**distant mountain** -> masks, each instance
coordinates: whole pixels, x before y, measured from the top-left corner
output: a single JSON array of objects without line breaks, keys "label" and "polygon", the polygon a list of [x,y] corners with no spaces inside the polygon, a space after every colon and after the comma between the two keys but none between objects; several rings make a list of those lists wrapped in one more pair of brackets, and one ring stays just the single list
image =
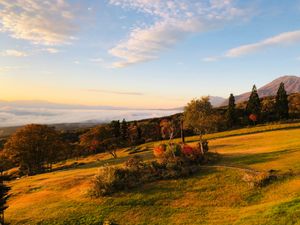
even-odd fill
[{"label": "distant mountain", "polygon": [[[285,88],[288,94],[296,93],[300,93],[300,77],[287,75],[288,76],[283,76],[278,78],[258,89],[259,98],[260,97],[275,96],[279,87],[279,86],[282,81],[285,85]],[[248,92],[243,94],[236,96],[235,95],[236,103],[240,103],[248,100],[251,93],[252,92]],[[225,100],[221,105],[226,105],[228,101],[229,100]]]},{"label": "distant mountain", "polygon": [[218,107],[222,105],[222,102],[223,104],[225,100],[226,102],[226,99],[222,97],[214,96],[209,96],[211,104],[215,107]]}]

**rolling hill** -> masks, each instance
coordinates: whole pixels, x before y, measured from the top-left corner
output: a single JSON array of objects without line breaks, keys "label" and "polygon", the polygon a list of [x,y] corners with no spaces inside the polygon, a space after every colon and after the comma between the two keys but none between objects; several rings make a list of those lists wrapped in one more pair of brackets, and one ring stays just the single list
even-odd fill
[{"label": "rolling hill", "polygon": [[[269,224],[274,225],[299,224],[300,200],[299,196],[300,186],[300,153],[299,144],[300,124],[280,124],[247,128],[208,135],[211,151],[220,154],[220,160],[214,164],[205,166],[196,174],[184,179],[174,179],[159,181],[143,185],[141,187],[97,199],[91,199],[87,194],[92,177],[96,174],[100,166],[120,164],[128,159],[128,153],[124,150],[120,150],[118,159],[111,159],[107,154],[103,153],[80,159],[78,167],[23,178],[9,182],[13,193],[9,200],[9,207],[6,213],[7,222],[12,225],[51,224],[82,224],[87,225],[102,224],[102,221],[108,220],[120,225],[125,224],[237,224]],[[246,178],[249,176],[250,171],[258,172],[275,171],[279,174],[278,179],[258,188],[250,185]],[[151,151],[154,143],[147,143],[149,150],[138,154],[146,159],[150,159],[154,156]],[[199,137],[190,137],[188,140],[190,144],[195,144]],[[76,163],[71,160],[65,163]]]}]

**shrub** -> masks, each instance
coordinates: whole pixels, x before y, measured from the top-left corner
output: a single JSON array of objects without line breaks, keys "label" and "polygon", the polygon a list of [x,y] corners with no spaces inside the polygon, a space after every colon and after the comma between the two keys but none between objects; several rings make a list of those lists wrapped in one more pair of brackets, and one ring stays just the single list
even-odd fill
[{"label": "shrub", "polygon": [[143,161],[142,157],[138,156],[133,156],[135,157],[130,158],[125,164],[126,167],[134,170],[138,170],[144,168],[145,166],[144,162]]},{"label": "shrub", "polygon": [[166,145],[164,144],[160,144],[160,145],[154,148],[154,153],[155,157],[162,157],[164,154],[166,150]]},{"label": "shrub", "polygon": [[91,196],[98,197],[108,195],[114,192],[115,172],[115,168],[111,167],[105,167],[100,169],[97,175],[93,178],[92,182],[92,186],[90,190],[89,189],[89,193]]},{"label": "shrub", "polygon": [[188,162],[190,163],[199,162],[204,158],[203,154],[205,154],[208,150],[208,142],[206,141],[202,141],[199,145],[195,147],[185,144],[180,145],[175,143],[170,143],[167,145],[163,144],[158,146],[154,149],[154,154],[161,162],[166,163],[170,161],[174,161],[174,159],[178,158],[182,161]]}]

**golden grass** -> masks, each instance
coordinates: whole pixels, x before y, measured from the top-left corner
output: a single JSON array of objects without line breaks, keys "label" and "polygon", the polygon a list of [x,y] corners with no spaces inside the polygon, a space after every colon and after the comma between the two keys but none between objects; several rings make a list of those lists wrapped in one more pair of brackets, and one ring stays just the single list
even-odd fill
[{"label": "golden grass", "polygon": [[[291,129],[286,130],[277,130],[270,132],[253,132],[247,135],[241,130],[241,136],[235,135],[214,134],[214,138],[209,141],[211,150],[224,155],[218,165],[229,165],[256,169],[266,171],[271,170],[277,170],[282,173],[292,170],[294,175],[286,179],[280,180],[261,188],[253,188],[246,183],[242,181],[243,171],[225,167],[204,169],[191,178],[177,180],[161,181],[145,185],[134,190],[95,200],[90,198],[86,195],[91,177],[97,172],[99,166],[107,163],[112,164],[124,162],[128,156],[124,149],[119,152],[120,159],[117,161],[111,160],[109,154],[103,154],[82,158],[76,161],[86,164],[77,168],[22,178],[9,183],[12,188],[12,195],[9,201],[9,207],[6,213],[6,217],[11,224],[97,224],[104,219],[112,219],[120,224],[285,224],[300,216],[300,177],[300,129]],[[144,157],[151,158],[151,152],[143,152]],[[65,163],[73,164],[75,160],[69,160]]]}]

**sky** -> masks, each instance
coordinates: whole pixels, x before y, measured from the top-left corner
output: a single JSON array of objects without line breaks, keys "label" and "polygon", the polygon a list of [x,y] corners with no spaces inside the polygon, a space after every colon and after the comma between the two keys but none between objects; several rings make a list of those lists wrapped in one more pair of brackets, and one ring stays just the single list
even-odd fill
[{"label": "sky", "polygon": [[253,83],[259,87],[282,75],[298,75],[300,60],[300,0],[254,0],[250,1],[240,0],[46,0],[0,0],[0,101],[35,100],[67,104],[128,107],[133,108],[170,108],[183,106],[193,98],[205,95],[228,97],[230,93],[239,94],[251,90]]}]

